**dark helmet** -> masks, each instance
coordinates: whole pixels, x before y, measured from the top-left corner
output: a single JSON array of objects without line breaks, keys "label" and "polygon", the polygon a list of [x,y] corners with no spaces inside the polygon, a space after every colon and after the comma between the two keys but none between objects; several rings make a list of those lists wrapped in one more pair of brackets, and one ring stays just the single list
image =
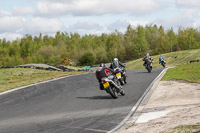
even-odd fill
[{"label": "dark helmet", "polygon": [[100,63],[99,66],[100,67],[105,67],[105,64],[104,63]]}]

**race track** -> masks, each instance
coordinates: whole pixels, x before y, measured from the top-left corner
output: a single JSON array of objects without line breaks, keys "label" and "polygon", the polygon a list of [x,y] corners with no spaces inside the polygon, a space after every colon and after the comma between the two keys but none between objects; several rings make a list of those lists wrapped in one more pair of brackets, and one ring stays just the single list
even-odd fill
[{"label": "race track", "polygon": [[124,96],[119,96],[118,99],[114,99],[104,91],[101,91],[98,86],[98,83],[95,77],[94,73],[85,74],[81,75],[68,77],[61,79],[45,83],[39,84],[22,89],[9,93],[0,96],[0,133],[96,133],[107,132],[111,130],[117,126],[127,115],[147,88],[151,83],[160,73],[164,69],[159,68],[157,69],[153,69],[151,73],[148,73],[147,70],[131,70],[127,71],[127,80],[128,84],[125,85],[124,88],[126,95]]}]

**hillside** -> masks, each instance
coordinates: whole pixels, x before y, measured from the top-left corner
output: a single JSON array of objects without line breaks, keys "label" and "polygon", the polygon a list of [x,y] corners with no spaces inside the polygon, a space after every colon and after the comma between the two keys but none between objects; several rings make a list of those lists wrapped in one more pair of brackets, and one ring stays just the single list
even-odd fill
[{"label": "hillside", "polygon": [[[190,62],[190,60],[200,60],[200,49],[196,49],[194,50],[190,50],[174,52],[164,54],[160,54],[166,59],[167,65],[166,63],[166,67],[179,66],[177,65],[185,64]],[[126,63],[127,69],[144,69],[142,58],[132,61]],[[153,68],[157,68],[162,67],[159,63],[159,61],[158,60],[160,55],[156,55],[154,56],[150,56],[154,59],[153,62]]]}]

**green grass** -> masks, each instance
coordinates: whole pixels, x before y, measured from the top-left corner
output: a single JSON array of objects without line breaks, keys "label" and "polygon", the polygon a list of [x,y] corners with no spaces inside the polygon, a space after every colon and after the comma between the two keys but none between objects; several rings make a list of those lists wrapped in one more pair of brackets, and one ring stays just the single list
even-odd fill
[{"label": "green grass", "polygon": [[167,130],[169,131],[160,132],[163,133],[199,133],[200,131],[200,123],[198,123],[194,125],[181,125],[176,127],[172,129]]},{"label": "green grass", "polygon": [[168,69],[167,73],[166,73],[162,79],[163,80],[185,80],[191,82],[195,82],[200,83],[200,63],[196,62],[198,63],[184,64],[174,68]]},{"label": "green grass", "polygon": [[28,68],[11,68],[9,69],[0,69],[0,92],[3,92],[11,89],[16,88],[27,85],[31,84],[48,80],[60,77],[77,74],[83,73],[85,72],[68,72],[52,71],[40,70]]},{"label": "green grass", "polygon": [[[179,66],[179,65],[189,63],[190,60],[195,60],[199,59],[200,61],[200,49],[196,49],[194,50],[190,50],[174,52],[164,54],[160,54],[166,59],[167,65],[166,63],[166,67]],[[126,63],[127,69],[144,69],[142,58]],[[157,55],[153,56],[150,56],[154,59],[153,62],[153,68],[157,68],[162,67],[159,63],[159,56],[161,55]]]}]

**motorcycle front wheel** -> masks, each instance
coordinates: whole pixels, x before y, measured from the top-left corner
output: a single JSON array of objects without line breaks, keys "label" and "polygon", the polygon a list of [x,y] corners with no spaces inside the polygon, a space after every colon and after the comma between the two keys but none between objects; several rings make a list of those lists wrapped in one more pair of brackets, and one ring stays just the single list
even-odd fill
[{"label": "motorcycle front wheel", "polygon": [[162,66],[165,67],[165,63],[162,63]]},{"label": "motorcycle front wheel", "polygon": [[126,84],[124,83],[124,79],[120,78],[119,81],[121,85],[122,85]]},{"label": "motorcycle front wheel", "polygon": [[110,86],[108,89],[109,89],[109,93],[112,97],[113,99],[117,99],[118,97],[118,95],[115,88]]},{"label": "motorcycle front wheel", "polygon": [[147,67],[148,72],[150,73],[151,72],[151,68],[149,64]]},{"label": "motorcycle front wheel", "polygon": [[123,90],[119,93],[123,96],[125,95],[125,91]]}]

